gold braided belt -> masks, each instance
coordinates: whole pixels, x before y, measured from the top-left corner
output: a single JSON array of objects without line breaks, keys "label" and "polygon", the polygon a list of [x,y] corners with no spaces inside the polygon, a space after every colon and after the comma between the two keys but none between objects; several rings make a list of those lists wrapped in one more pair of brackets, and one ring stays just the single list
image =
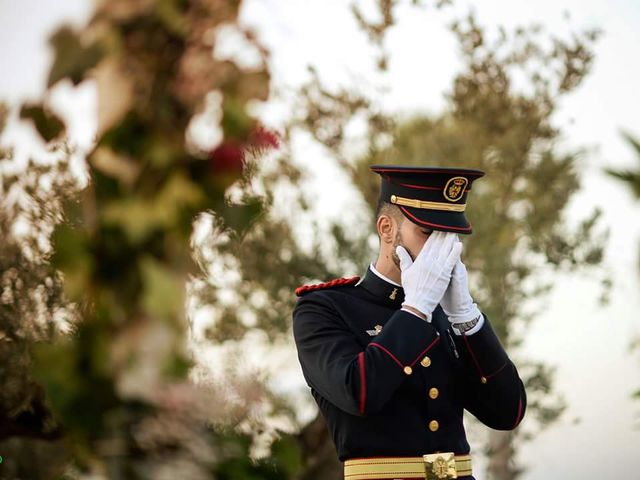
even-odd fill
[{"label": "gold braided belt", "polygon": [[428,454],[421,457],[377,457],[345,460],[344,465],[344,480],[408,479],[419,479],[434,480],[453,479],[472,474],[471,455],[456,455],[450,451],[442,453]]}]

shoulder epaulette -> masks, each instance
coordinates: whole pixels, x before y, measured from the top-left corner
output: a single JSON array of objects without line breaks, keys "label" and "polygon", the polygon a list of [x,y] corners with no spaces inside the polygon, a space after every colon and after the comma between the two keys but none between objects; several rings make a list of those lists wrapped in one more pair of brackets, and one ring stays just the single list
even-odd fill
[{"label": "shoulder epaulette", "polygon": [[316,284],[304,285],[296,288],[295,293],[298,297],[308,292],[323,289],[328,289],[336,286],[340,286],[355,285],[359,281],[360,277],[358,276],[354,276],[352,277],[347,277],[335,279],[327,282]]}]

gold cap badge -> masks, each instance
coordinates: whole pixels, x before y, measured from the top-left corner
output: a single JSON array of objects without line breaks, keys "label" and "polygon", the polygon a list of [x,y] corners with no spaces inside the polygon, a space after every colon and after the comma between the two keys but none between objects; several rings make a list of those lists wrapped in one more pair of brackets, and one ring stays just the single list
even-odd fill
[{"label": "gold cap badge", "polygon": [[454,177],[448,180],[444,188],[443,193],[445,198],[450,201],[454,202],[460,199],[463,194],[468,183],[467,178],[458,176],[459,177]]}]

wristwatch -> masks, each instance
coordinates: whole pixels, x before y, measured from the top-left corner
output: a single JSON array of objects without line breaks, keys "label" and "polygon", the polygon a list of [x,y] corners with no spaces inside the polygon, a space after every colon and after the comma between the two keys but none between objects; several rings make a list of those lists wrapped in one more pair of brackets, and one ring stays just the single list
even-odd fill
[{"label": "wristwatch", "polygon": [[451,326],[454,328],[460,333],[462,334],[470,330],[476,326],[480,319],[482,314],[480,314],[475,318],[469,321],[465,322],[457,323]]}]

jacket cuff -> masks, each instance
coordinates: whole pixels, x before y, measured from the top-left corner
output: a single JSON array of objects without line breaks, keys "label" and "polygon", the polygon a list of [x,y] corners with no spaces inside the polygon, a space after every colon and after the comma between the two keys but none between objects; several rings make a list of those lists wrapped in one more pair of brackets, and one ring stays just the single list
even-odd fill
[{"label": "jacket cuff", "polygon": [[369,347],[378,348],[387,354],[399,367],[403,369],[405,374],[410,375],[412,367],[423,358],[425,354],[439,342],[440,336],[434,326],[412,313],[404,310],[397,310],[386,323],[381,333],[377,335],[374,342],[369,343]]},{"label": "jacket cuff", "polygon": [[482,383],[486,383],[490,378],[502,371],[510,361],[506,352],[502,346],[490,323],[484,314],[484,323],[480,330],[471,335],[462,335],[463,342],[471,360],[479,376]]}]

